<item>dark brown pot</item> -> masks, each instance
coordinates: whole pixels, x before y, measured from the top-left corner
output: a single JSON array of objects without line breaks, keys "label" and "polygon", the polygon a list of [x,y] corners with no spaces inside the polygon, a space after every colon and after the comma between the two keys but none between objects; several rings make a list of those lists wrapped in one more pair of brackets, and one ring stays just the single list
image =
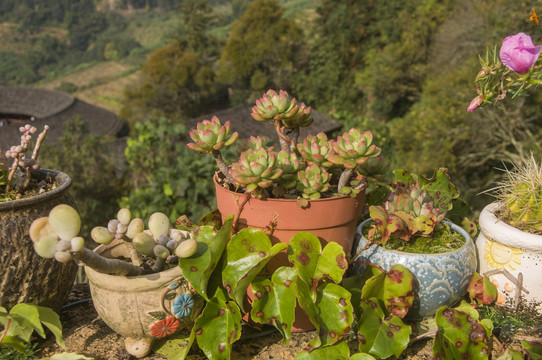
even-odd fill
[{"label": "dark brown pot", "polygon": [[52,170],[43,169],[33,172],[33,177],[51,182],[56,182],[57,186],[55,189],[36,196],[19,200],[0,203],[0,305],[8,309],[19,303],[28,302],[47,307],[59,312],[73,284],[77,269],[75,262],[60,263],[52,259],[43,259],[35,253],[28,231],[31,224],[37,218],[47,216],[52,208],[57,205],[63,203],[75,206],[74,201],[67,191],[71,183],[71,178],[66,174]]},{"label": "dark brown pot", "polygon": [[[273,227],[273,233],[270,237],[273,244],[280,242],[288,243],[295,234],[302,231],[312,233],[318,237],[323,247],[329,242],[336,242],[342,246],[346,254],[350,254],[355,236],[357,221],[362,212],[364,204],[364,197],[362,193],[356,198],[345,196],[309,200],[309,205],[304,208],[298,207],[296,199],[259,199],[251,197],[247,199],[246,195],[228,190],[219,184],[215,175],[214,179],[216,191],[217,205],[223,220],[230,215],[235,215],[236,231],[245,228],[256,228],[269,233],[269,228]],[[296,306],[296,315],[292,331],[302,331],[313,330],[314,326],[301,308]],[[267,269],[270,273],[281,266],[289,266],[286,253],[280,253],[268,263]]]}]

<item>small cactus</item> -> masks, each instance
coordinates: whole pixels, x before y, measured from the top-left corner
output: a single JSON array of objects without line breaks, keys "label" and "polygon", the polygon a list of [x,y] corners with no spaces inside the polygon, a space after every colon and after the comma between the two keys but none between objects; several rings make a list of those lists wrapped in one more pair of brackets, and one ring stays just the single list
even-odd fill
[{"label": "small cactus", "polygon": [[274,180],[278,179],[282,174],[283,170],[276,167],[276,153],[262,148],[255,150],[249,150],[242,153],[238,162],[232,164],[231,171],[233,177],[237,183],[244,187],[247,193],[254,193],[255,196],[261,196],[262,190],[269,188]]},{"label": "small cactus", "polygon": [[295,98],[290,98],[287,92],[281,89],[278,94],[273,90],[268,90],[256,103],[252,110],[251,116],[258,121],[280,121],[284,127],[291,129],[309,126],[312,122],[312,118],[310,118],[311,108],[304,105],[306,104],[297,105]]},{"label": "small cactus", "polygon": [[351,130],[338,137],[337,140],[332,142],[332,146],[335,153],[327,158],[335,164],[344,166],[347,169],[354,169],[359,165],[363,164],[367,161],[369,157],[375,157],[380,155],[381,149],[372,143],[373,137],[372,133],[369,131],[362,132],[355,128],[352,128]]},{"label": "small cactus", "polygon": [[306,168],[298,173],[299,187],[303,191],[302,196],[308,199],[317,199],[321,197],[321,193],[326,191],[330,188],[329,182],[332,176],[327,171],[313,164],[309,164]]},{"label": "small cactus", "polygon": [[529,159],[527,159],[521,164],[510,170],[506,170],[506,178],[499,183],[495,189],[497,193],[497,199],[502,205],[500,211],[503,218],[511,225],[525,231],[537,234],[542,234],[542,166],[536,160],[532,154]]}]

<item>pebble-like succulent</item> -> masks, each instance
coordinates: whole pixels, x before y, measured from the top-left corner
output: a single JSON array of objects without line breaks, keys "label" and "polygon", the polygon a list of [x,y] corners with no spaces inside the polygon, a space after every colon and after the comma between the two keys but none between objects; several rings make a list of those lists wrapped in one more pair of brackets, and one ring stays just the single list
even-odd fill
[{"label": "pebble-like succulent", "polygon": [[332,176],[326,170],[318,166],[313,164],[309,164],[306,168],[298,173],[298,178],[299,182],[298,189],[302,191],[302,197],[309,199],[317,199],[321,197],[321,193],[326,191],[330,188],[329,182]]},{"label": "pebble-like succulent", "polygon": [[190,131],[189,135],[194,142],[187,145],[192,150],[204,153],[211,153],[219,150],[234,143],[238,138],[238,133],[236,132],[230,135],[230,122],[226,121],[223,126],[217,117],[213,116],[211,120],[204,120],[198,123],[196,129]]},{"label": "pebble-like succulent", "polygon": [[281,89],[278,94],[273,90],[268,90],[260,99],[256,101],[256,105],[253,107],[251,115],[255,120],[263,122],[272,120],[276,122],[280,121],[284,127],[291,129],[309,126],[313,121],[310,115],[311,111],[311,107],[306,107],[304,103],[297,105],[295,98],[290,98],[287,92]]},{"label": "pebble-like succulent", "polygon": [[231,173],[236,182],[245,188],[246,193],[253,193],[257,196],[261,195],[261,190],[270,187],[274,180],[278,179],[282,175],[283,169],[277,168],[276,163],[277,155],[272,151],[268,151],[264,148],[260,148],[255,150],[249,150],[242,153],[238,162],[232,164]]},{"label": "pebble-like succulent", "polygon": [[351,130],[338,137],[336,141],[332,141],[332,147],[335,153],[329,156],[328,155],[328,160],[335,164],[340,165],[347,169],[354,169],[359,165],[367,162],[369,157],[375,157],[380,155],[382,150],[372,143],[373,137],[372,133],[369,131],[362,132],[356,128],[352,128]]}]

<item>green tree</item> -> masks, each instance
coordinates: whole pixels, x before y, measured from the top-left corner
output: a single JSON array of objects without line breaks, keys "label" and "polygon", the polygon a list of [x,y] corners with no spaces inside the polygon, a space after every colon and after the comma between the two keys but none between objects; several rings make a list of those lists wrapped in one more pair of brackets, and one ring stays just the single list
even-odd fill
[{"label": "green tree", "polygon": [[233,88],[235,98],[245,100],[257,96],[261,96],[262,92],[269,88],[279,88],[288,89],[292,87],[292,75],[297,69],[297,58],[303,47],[302,31],[295,21],[283,18],[284,10],[276,0],[255,0],[249,4],[241,18],[233,24],[231,32],[220,58],[219,79]]}]

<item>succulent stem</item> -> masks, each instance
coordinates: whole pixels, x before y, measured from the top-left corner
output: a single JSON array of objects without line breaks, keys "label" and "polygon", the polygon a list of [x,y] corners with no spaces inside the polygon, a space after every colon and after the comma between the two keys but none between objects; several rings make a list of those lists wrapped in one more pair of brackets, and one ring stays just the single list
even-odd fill
[{"label": "succulent stem", "polygon": [[165,266],[166,262],[166,258],[158,257],[157,257],[153,266],[152,267],[152,271],[155,272],[159,272],[163,270]]},{"label": "succulent stem", "polygon": [[231,175],[229,171],[228,167],[223,158],[219,150],[213,150],[213,152],[212,153],[219,169],[225,177],[228,183],[235,184],[235,181]]},{"label": "succulent stem", "polygon": [[[45,125],[43,130],[39,135],[36,141],[35,147],[34,147],[31,159],[37,160],[41,146],[42,143],[46,136],[49,126]],[[31,167],[27,167],[26,172],[26,178],[24,183],[23,188],[27,188],[30,183],[31,177],[31,172],[32,168]]]},{"label": "succulent stem", "polygon": [[275,121],[275,128],[280,141],[281,149],[289,153],[290,153],[290,145],[292,141],[288,136],[284,134],[284,127],[280,121]]},{"label": "succulent stem", "polygon": [[5,158],[4,152],[0,146],[0,170],[8,170],[7,161]]},{"label": "succulent stem", "polygon": [[347,183],[350,179],[354,171],[353,169],[345,169],[341,174],[338,185],[338,192],[341,193],[342,189]]},{"label": "succulent stem", "polygon": [[140,266],[143,262],[140,255],[137,251],[133,246],[131,242],[124,239],[122,240],[124,240],[131,259],[132,264],[136,266]]},{"label": "succulent stem", "polygon": [[81,261],[82,262],[96,271],[107,274],[113,274],[125,276],[135,276],[148,274],[149,271],[122,260],[118,259],[109,259],[101,256],[93,251],[83,247],[77,252],[72,253],[73,258],[77,261]]}]

